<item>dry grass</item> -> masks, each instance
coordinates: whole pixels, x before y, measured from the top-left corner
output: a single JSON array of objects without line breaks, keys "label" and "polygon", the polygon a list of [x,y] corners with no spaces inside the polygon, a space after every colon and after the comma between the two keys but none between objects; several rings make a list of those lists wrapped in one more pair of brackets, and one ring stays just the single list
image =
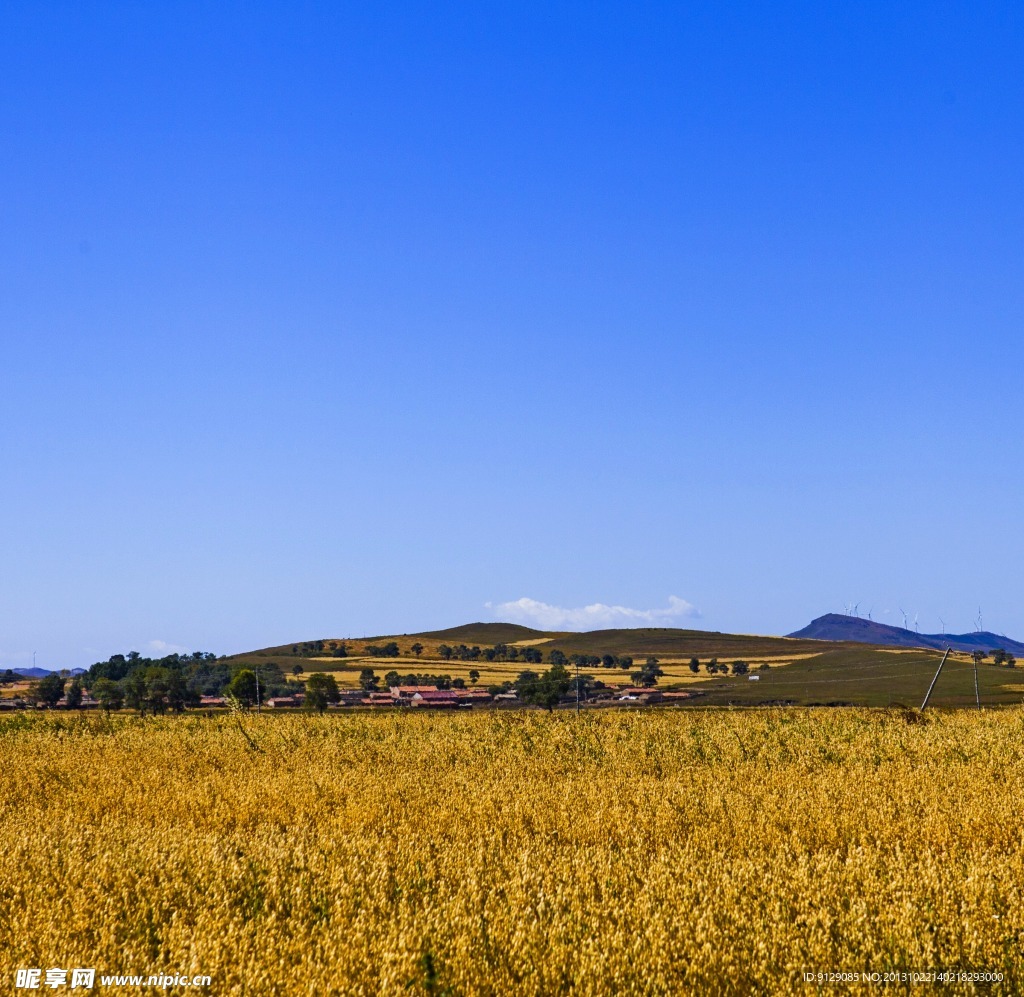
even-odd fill
[{"label": "dry grass", "polygon": [[[976,968],[1006,973],[1002,993],[1021,992],[1024,931],[1024,712],[949,713],[912,726],[897,711],[804,711],[539,714],[281,716],[236,718],[0,717],[0,949],[8,966],[81,966],[146,973],[167,969],[211,974],[217,994],[731,994],[811,992],[799,981],[802,971]],[[971,985],[952,985],[944,993],[975,992]]]}]

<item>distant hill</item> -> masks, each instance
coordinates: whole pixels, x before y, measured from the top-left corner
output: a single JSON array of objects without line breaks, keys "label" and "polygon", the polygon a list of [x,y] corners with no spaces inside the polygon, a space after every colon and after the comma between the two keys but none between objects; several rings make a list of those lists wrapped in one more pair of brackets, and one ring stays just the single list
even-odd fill
[{"label": "distant hill", "polygon": [[1024,643],[986,631],[973,632],[959,635],[924,634],[858,617],[853,617],[840,614],[827,614],[814,620],[804,628],[789,635],[790,638],[855,642],[884,646],[944,650],[949,646],[955,650],[969,652],[979,649],[988,652],[997,649],[1002,649],[1017,656],[1024,656]]},{"label": "distant hill", "polygon": [[566,654],[653,656],[669,658],[732,658],[816,654],[822,651],[820,644],[812,640],[793,640],[785,637],[763,636],[670,628],[625,628],[582,632],[544,631],[510,623],[485,623],[477,622],[441,630],[404,634],[380,635],[349,639],[322,639],[259,649],[229,656],[233,663],[248,662],[254,664],[270,658],[283,666],[289,658],[331,658],[337,656],[340,646],[344,645],[347,658],[360,660],[368,646],[396,642],[403,658],[421,657],[412,651],[413,645],[421,646],[422,660],[436,660],[441,644],[488,647],[500,643],[538,646],[545,656],[555,648]]},{"label": "distant hill", "polygon": [[[50,670],[38,667],[11,668],[10,670],[15,674],[28,679],[41,679],[59,670]],[[60,670],[71,676],[81,675],[85,673],[85,669],[79,668],[74,668],[67,670]],[[0,669],[1,672],[6,669]]]}]

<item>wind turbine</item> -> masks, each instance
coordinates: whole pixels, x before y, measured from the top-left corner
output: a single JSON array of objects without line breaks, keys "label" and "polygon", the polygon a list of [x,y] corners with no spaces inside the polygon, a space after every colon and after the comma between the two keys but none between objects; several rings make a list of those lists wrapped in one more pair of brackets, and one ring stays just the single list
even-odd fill
[{"label": "wind turbine", "polygon": [[908,620],[907,613],[899,607],[899,611],[903,618],[903,629],[906,630],[908,629]]},{"label": "wind turbine", "polygon": [[915,614],[913,624],[915,633],[919,632],[918,619],[919,614]]},{"label": "wind turbine", "polygon": [[983,632],[983,620],[981,607],[979,605],[978,615],[975,622],[976,624],[976,632]]},{"label": "wind turbine", "polygon": [[941,628],[943,638],[945,635],[945,624],[943,619],[941,616],[939,617]]}]

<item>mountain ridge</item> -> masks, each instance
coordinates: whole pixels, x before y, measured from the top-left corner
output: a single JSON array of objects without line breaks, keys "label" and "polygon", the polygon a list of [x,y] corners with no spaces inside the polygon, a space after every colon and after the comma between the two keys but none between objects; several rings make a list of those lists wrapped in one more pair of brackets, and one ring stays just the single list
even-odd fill
[{"label": "mountain ridge", "polygon": [[988,652],[998,649],[1017,655],[1024,655],[1024,643],[987,631],[972,632],[965,634],[924,634],[862,618],[830,613],[817,618],[805,627],[786,636],[791,638],[830,641],[848,641],[884,646],[945,650],[947,646],[957,651],[971,652],[977,650]]}]

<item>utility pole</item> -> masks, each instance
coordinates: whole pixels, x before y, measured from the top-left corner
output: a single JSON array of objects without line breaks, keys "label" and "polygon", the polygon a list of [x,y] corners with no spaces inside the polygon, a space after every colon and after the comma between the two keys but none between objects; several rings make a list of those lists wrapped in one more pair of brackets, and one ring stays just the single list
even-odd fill
[{"label": "utility pole", "polygon": [[579,664],[579,658],[577,655],[576,666],[576,715],[579,716],[580,708],[580,697]]},{"label": "utility pole", "polygon": [[261,712],[261,698],[259,681],[258,666],[255,666],[254,671],[256,680],[257,690],[257,710],[258,716]]},{"label": "utility pole", "polygon": [[951,651],[951,647],[947,647],[946,651],[943,656],[936,672],[929,687],[921,707],[922,712],[926,707],[932,692],[943,666],[948,656]]},{"label": "utility pole", "polygon": [[979,684],[978,675],[978,665],[981,658],[981,652],[976,650],[972,655],[974,666],[974,679],[976,695],[976,703],[979,710],[981,709],[980,702]]}]

